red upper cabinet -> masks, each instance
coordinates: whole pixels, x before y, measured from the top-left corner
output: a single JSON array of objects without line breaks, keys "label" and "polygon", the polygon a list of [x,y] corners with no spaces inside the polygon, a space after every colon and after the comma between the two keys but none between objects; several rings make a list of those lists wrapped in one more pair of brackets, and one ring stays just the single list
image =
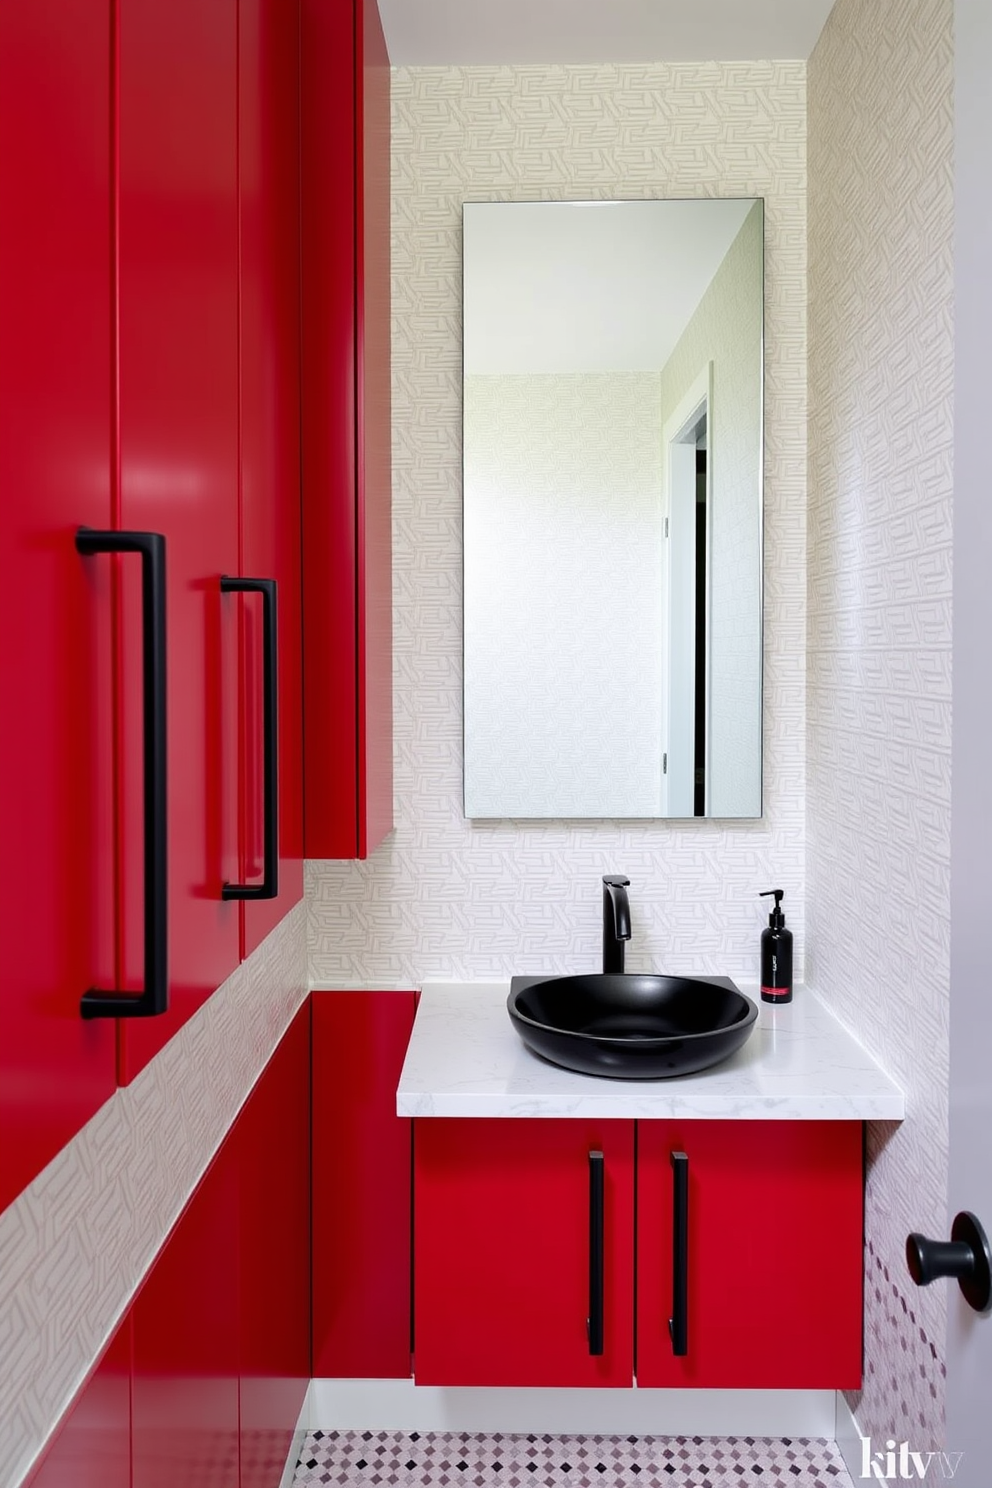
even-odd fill
[{"label": "red upper cabinet", "polygon": [[[239,11],[239,199],[241,255],[240,319],[241,407],[241,575],[276,579],[278,647],[278,733],[277,740],[278,891],[275,897],[245,902],[243,955],[248,955],[303,893],[301,518],[300,492],[299,115],[299,0],[241,0]],[[264,641],[260,600],[246,597],[243,602],[241,799],[241,881],[252,886],[262,880],[266,845],[263,675],[260,662]]]},{"label": "red upper cabinet", "polygon": [[389,226],[389,64],[375,0],[302,0],[302,371],[303,573],[305,649],[305,852],[311,858],[366,858],[392,829],[390,339]]},{"label": "red upper cabinet", "polygon": [[108,563],[79,556],[73,541],[79,525],[106,529],[112,522],[111,115],[111,10],[105,0],[36,0],[0,6],[0,668],[3,722],[0,734],[0,900],[3,906],[4,965],[0,995],[0,1209],[32,1179],[114,1091],[114,1026],[83,1023],[79,999],[91,986],[114,986],[114,914],[112,598]]},{"label": "red upper cabinet", "polygon": [[[240,906],[222,898],[223,884],[238,880],[239,646],[240,598],[221,592],[221,577],[239,573],[239,491],[237,0],[121,0],[119,7],[119,236],[118,269],[120,526],[163,533],[166,542],[169,1012],[162,1018],[121,1020],[121,1079],[127,1083],[236,967],[240,948]],[[141,628],[136,563],[123,560],[120,642],[122,989],[140,987],[143,978]]]}]

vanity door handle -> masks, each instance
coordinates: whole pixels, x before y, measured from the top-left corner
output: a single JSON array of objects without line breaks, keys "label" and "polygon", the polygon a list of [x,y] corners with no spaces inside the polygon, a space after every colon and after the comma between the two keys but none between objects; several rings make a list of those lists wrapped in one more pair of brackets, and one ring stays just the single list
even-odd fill
[{"label": "vanity door handle", "polygon": [[586,1321],[590,1356],[602,1356],[604,1352],[604,1287],[605,1167],[603,1151],[589,1151],[589,1315]]},{"label": "vanity door handle", "polygon": [[687,1325],[688,1267],[688,1155],[683,1152],[671,1152],[673,1176],[673,1309],[669,1324],[673,1356],[688,1355]]},{"label": "vanity door handle", "polygon": [[278,893],[278,695],[277,590],[276,580],[222,576],[220,582],[221,593],[258,593],[262,595],[263,645],[263,828],[264,832],[263,877],[261,884],[254,885],[224,883],[222,890],[222,900],[259,900],[276,898]]},{"label": "vanity door handle", "polygon": [[168,1009],[167,851],[166,604],[165,537],[155,532],[78,529],[75,539],[76,550],[83,556],[115,553],[140,554],[142,561],[144,879],[144,989],[138,994],[89,989],[81,998],[82,1018],[159,1016]]}]

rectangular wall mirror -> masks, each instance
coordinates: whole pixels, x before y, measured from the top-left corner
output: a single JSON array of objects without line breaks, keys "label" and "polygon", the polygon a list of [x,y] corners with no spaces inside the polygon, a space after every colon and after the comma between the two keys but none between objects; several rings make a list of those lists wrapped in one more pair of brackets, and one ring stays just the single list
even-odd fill
[{"label": "rectangular wall mirror", "polygon": [[468,818],[753,818],[761,816],[763,211],[761,200],[704,200],[464,205],[464,802]]}]

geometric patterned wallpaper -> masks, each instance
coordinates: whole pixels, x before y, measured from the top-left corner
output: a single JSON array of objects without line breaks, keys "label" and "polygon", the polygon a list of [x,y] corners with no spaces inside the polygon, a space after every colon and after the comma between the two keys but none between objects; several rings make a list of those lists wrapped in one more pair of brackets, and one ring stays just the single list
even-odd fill
[{"label": "geometric patterned wallpaper", "polygon": [[909,1441],[921,1449],[943,1447],[943,1366],[946,1287],[914,1288],[902,1257],[908,1231],[946,1234],[951,713],[952,296],[952,0],[886,5],[873,0],[838,0],[808,65],[809,273],[809,550],[807,704],[807,976],[907,1092],[907,1121],[871,1130],[867,1228],[872,1246],[866,1283],[867,1381],[856,1411],[863,1434]]},{"label": "geometric patterned wallpaper", "polygon": [[[764,914],[758,891],[782,885],[801,972],[804,937],[806,390],[806,107],[804,62],[550,67],[395,68],[392,76],[393,138],[392,222],[394,677],[396,829],[366,863],[310,862],[307,867],[310,972],[316,983],[347,979],[366,985],[419,984],[424,978],[502,976],[528,968],[596,968],[601,936],[600,876],[612,870],[631,877],[632,930],[628,966],[756,976]],[[461,220],[465,200],[650,198],[723,195],[766,199],[765,437],[764,817],[757,821],[679,823],[656,820],[465,820],[462,809]]]},{"label": "geometric patterned wallpaper", "polygon": [[83,1382],[129,1304],[136,1289],[306,994],[304,909],[298,904],[129,1086],[116,1093],[0,1217],[0,1488],[17,1486]]}]

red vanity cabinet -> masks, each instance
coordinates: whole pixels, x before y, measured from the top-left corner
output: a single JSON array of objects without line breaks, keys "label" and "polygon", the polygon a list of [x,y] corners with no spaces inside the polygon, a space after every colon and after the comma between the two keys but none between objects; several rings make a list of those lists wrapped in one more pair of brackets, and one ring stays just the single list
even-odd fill
[{"label": "red vanity cabinet", "polygon": [[305,855],[309,858],[366,858],[392,828],[391,504],[389,63],[375,0],[302,0],[302,445],[305,728]]},{"label": "red vanity cabinet", "polygon": [[[731,1121],[642,1121],[638,1123],[637,1247],[637,1382],[643,1386],[783,1388],[860,1388],[862,1351],[863,1179],[861,1123],[840,1121]],[[673,1254],[676,1175],[672,1154],[681,1154],[687,1163],[686,1353],[676,1357],[669,1328],[677,1282]]]},{"label": "red vanity cabinet", "polygon": [[69,1412],[57,1430],[27,1481],[31,1488],[131,1488],[131,1321],[129,1313],[103,1352]]},{"label": "red vanity cabinet", "polygon": [[114,893],[112,603],[109,567],[80,558],[73,541],[79,524],[104,529],[112,523],[111,144],[111,9],[107,0],[36,0],[0,6],[0,628],[0,673],[4,710],[0,739],[0,901],[3,905],[4,961],[0,997],[0,1210],[8,1205],[112,1094],[115,1087],[115,1032],[112,1024],[84,1024],[79,1012],[81,995],[92,986],[115,985]]},{"label": "red vanity cabinet", "polygon": [[[414,1371],[417,1384],[492,1386],[630,1386],[633,1373],[634,1271],[634,1123],[629,1121],[476,1119],[423,1119],[415,1122]],[[593,1274],[599,1265],[603,1288],[603,1351],[593,1354],[589,1327]],[[602,1261],[598,1262],[591,1236],[595,1198],[592,1154],[601,1155],[603,1184]]]},{"label": "red vanity cabinet", "polygon": [[[861,1378],[863,1206],[862,1127],[858,1122],[720,1121],[617,1121],[429,1118],[415,1121],[415,1376],[418,1382],[445,1385],[631,1385],[708,1388],[858,1388]],[[605,1156],[604,1355],[590,1358],[584,1324],[589,1312],[591,1262],[589,1153],[598,1149]],[[678,1175],[688,1180],[684,1266],[674,1265]],[[680,1276],[685,1278],[685,1352],[678,1352]]]}]

